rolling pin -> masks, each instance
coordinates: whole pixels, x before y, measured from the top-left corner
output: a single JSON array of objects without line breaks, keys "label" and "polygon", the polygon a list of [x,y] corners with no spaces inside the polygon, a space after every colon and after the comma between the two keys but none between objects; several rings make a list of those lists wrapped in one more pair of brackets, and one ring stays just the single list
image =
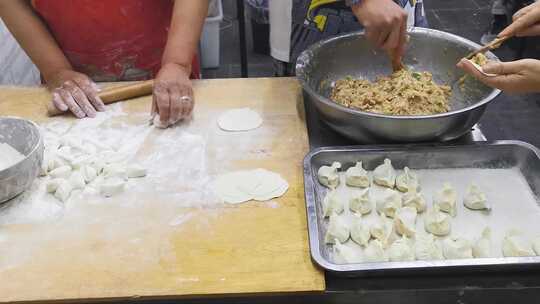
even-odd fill
[{"label": "rolling pin", "polygon": [[[153,79],[133,84],[106,89],[98,93],[99,98],[100,97],[104,104],[110,104],[119,101],[147,95],[149,95],[152,93],[153,85]],[[47,112],[48,116],[55,116],[63,114],[69,111],[63,112],[57,109],[52,102],[47,105]]]}]

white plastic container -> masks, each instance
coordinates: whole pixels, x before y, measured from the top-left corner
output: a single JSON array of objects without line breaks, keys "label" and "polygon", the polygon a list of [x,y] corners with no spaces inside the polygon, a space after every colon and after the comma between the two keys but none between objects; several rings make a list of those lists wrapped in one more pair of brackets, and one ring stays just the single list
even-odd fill
[{"label": "white plastic container", "polygon": [[217,68],[220,64],[220,25],[223,19],[223,9],[221,0],[212,0],[210,2],[209,13],[204,25],[201,36],[200,45],[201,64],[203,68]]}]

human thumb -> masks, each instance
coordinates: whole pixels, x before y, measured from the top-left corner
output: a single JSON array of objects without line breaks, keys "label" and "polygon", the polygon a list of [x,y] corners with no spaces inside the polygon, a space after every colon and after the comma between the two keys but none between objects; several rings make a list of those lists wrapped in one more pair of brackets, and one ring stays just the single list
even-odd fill
[{"label": "human thumb", "polygon": [[503,75],[508,74],[514,74],[520,71],[521,69],[521,65],[519,61],[515,61],[511,62],[489,62],[486,64],[482,66],[482,70],[486,73],[491,74]]}]

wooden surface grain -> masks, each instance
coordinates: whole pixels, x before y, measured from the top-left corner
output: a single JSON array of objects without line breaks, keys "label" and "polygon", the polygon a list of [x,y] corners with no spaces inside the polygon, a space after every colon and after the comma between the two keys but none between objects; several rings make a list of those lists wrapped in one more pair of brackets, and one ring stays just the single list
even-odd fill
[{"label": "wooden surface grain", "polygon": [[[135,208],[129,208],[124,204],[100,204],[86,206],[80,210],[86,217],[97,221],[82,221],[66,213],[62,219],[44,222],[0,225],[0,236],[4,235],[4,244],[0,241],[0,302],[101,299],[143,297],[177,297],[252,293],[319,292],[325,289],[324,275],[310,260],[303,189],[302,160],[308,149],[308,140],[304,121],[301,89],[294,78],[240,79],[195,81],[196,108],[193,120],[187,124],[190,130],[205,139],[204,158],[211,176],[233,170],[262,167],[279,173],[290,183],[290,188],[284,196],[267,203],[252,202],[234,206],[221,204],[209,206],[176,207],[173,196],[167,196],[168,202],[148,188],[147,202]],[[46,116],[46,105],[50,97],[44,89],[0,87],[0,116],[21,116],[43,124],[52,120]],[[252,132],[228,133],[218,130],[215,120],[218,114],[224,110],[239,107],[249,107],[261,113],[264,120],[262,127]],[[122,109],[131,116],[143,117],[150,108],[151,97],[144,97],[122,103]],[[164,225],[174,215],[189,215],[183,225]],[[1,259],[20,255],[23,261],[4,268]],[[143,149],[158,144],[146,140]],[[185,185],[177,185],[177,191],[182,192]],[[187,128],[185,124],[176,128]]]}]

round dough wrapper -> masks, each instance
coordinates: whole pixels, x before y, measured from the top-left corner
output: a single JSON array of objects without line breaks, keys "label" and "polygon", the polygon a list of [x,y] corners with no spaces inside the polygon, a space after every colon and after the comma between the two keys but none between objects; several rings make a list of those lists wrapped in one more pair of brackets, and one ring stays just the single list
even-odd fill
[{"label": "round dough wrapper", "polygon": [[227,131],[246,131],[258,128],[262,123],[263,121],[260,115],[256,112],[248,108],[241,108],[229,110],[220,115],[218,119],[218,125],[222,130]]}]

